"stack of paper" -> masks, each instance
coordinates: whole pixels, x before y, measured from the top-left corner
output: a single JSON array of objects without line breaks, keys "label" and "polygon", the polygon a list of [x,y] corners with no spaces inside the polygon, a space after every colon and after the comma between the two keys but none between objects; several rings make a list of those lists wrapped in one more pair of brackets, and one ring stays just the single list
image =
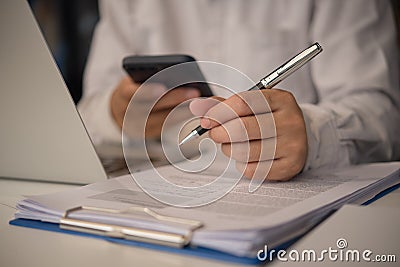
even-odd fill
[{"label": "stack of paper", "polygon": [[[203,222],[203,227],[194,231],[190,245],[209,248],[239,256],[254,256],[258,250],[266,245],[271,248],[302,234],[313,226],[333,210],[347,203],[362,203],[387,188],[400,182],[400,162],[360,165],[341,170],[331,171],[322,170],[306,172],[287,182],[265,182],[255,193],[249,193],[248,187],[249,181],[243,178],[232,191],[216,202],[196,208],[181,208],[169,206],[161,203],[149,196],[140,189],[130,175],[125,176],[59,193],[29,197],[18,203],[18,211],[14,217],[58,223],[66,210],[80,206],[98,207],[127,212],[112,214],[96,211],[80,211],[70,214],[72,218],[87,221],[184,234],[188,229],[179,224],[161,222],[136,211],[134,207],[147,207],[158,214],[194,220]],[[187,182],[195,184],[202,180],[208,180],[213,178],[210,172],[200,173],[183,173],[170,165],[157,169],[175,180],[183,179]],[[146,177],[150,180],[157,174],[153,169],[134,174],[136,176]],[[177,196],[172,192],[165,192],[155,185],[154,189],[172,196],[184,198],[184,196]]]}]

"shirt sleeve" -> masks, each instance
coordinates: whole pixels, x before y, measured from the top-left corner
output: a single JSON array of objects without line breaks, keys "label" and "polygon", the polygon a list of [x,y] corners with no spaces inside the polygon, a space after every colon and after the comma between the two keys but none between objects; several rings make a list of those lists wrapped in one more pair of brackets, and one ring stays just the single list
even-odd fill
[{"label": "shirt sleeve", "polygon": [[394,160],[400,158],[400,110],[400,100],[398,68],[398,59],[395,27],[390,2],[381,0],[367,0],[335,1],[317,0],[315,4],[310,30],[310,36],[311,40],[319,41],[325,51],[311,62],[311,76],[318,93],[318,104],[301,104],[306,123],[309,146],[308,156],[305,169],[323,167],[335,167],[366,162]]},{"label": "shirt sleeve", "polygon": [[133,23],[131,14],[132,4],[128,1],[119,1],[118,4],[113,4],[112,1],[99,1],[99,9],[101,18],[95,29],[90,52],[84,75],[83,96],[78,106],[78,109],[92,139],[95,145],[105,142],[116,142],[121,143],[121,131],[112,117],[110,109],[110,101],[113,90],[125,74],[122,65],[122,59],[126,56],[136,53],[131,39],[130,25]]}]

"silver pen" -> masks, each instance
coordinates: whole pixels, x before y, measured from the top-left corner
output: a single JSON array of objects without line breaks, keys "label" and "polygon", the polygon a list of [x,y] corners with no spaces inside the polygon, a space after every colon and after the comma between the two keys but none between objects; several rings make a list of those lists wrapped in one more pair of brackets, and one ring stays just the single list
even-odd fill
[{"label": "silver pen", "polygon": [[[291,74],[308,62],[317,55],[323,50],[321,46],[317,43],[315,43],[309,47],[296,55],[276,69],[268,75],[262,79],[255,85],[247,90],[249,91],[253,90],[270,89],[272,88]],[[207,132],[210,129],[205,129],[199,126],[191,131],[179,144],[179,146],[183,144],[196,137],[198,137]]]}]

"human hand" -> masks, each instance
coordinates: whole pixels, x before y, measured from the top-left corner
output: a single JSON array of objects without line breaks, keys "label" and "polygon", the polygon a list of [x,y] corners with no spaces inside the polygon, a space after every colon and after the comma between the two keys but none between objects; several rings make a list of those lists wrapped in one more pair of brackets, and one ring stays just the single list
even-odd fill
[{"label": "human hand", "polygon": [[190,109],[194,115],[203,117],[201,121],[201,126],[209,130],[209,137],[217,143],[221,143],[221,150],[225,155],[234,159],[237,167],[246,177],[279,181],[289,180],[301,171],[304,167],[307,155],[307,137],[305,124],[302,112],[293,95],[289,92],[277,89],[267,89],[255,91],[247,91],[232,96],[227,99],[219,98],[197,99],[191,102]]},{"label": "human hand", "polygon": [[[163,124],[165,119],[173,108],[186,100],[197,97],[200,95],[199,91],[193,88],[177,88],[168,92],[166,87],[161,84],[154,84],[146,84],[142,85],[144,94],[139,94],[142,99],[138,99],[138,103],[146,105],[153,105],[158,98],[162,97],[154,106],[150,113],[147,121],[146,122],[146,138],[159,138]],[[127,76],[122,79],[114,90],[111,97],[110,104],[111,112],[114,119],[121,129],[122,129],[124,117],[130,101],[141,85],[136,83],[128,76]],[[144,121],[137,118],[140,116],[145,116],[148,114],[135,114],[136,116],[129,116],[130,119],[138,119],[138,121]]]}]

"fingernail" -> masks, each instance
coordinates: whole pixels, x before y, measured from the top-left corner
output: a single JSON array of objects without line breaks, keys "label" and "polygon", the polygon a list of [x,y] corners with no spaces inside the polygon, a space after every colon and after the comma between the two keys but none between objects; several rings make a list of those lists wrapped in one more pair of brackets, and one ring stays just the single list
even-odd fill
[{"label": "fingernail", "polygon": [[211,122],[210,120],[206,118],[202,118],[200,124],[203,128],[208,129],[211,127]]},{"label": "fingernail", "polygon": [[199,96],[199,92],[196,90],[187,90],[185,95],[186,95],[187,98],[195,98]]}]

